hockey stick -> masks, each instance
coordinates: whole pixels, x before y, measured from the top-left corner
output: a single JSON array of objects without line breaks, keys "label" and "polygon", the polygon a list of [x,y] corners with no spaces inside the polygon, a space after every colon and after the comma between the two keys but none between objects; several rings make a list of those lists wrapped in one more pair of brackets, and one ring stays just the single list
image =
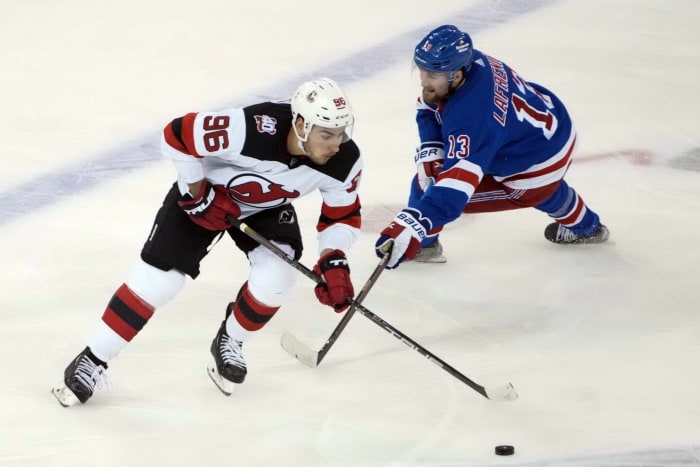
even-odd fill
[{"label": "hockey stick", "polygon": [[[385,268],[390,256],[390,252],[384,256],[360,291],[343,317],[319,351],[314,351],[300,341],[293,335],[289,333],[284,333],[281,338],[281,346],[288,353],[309,367],[317,367],[321,362],[347,325],[357,308],[364,299]],[[266,247],[274,254],[317,283],[325,283],[321,277],[301,264],[267,239],[259,234],[242,221],[231,216],[227,216],[227,221],[258,242]]]},{"label": "hockey stick", "polygon": [[321,362],[347,325],[353,314],[360,305],[380,275],[384,270],[391,254],[387,252],[381,260],[370,276],[370,277],[352,302],[350,307],[319,351],[314,351],[300,341],[290,333],[284,333],[281,338],[281,347],[288,353],[296,358],[303,363],[310,367],[317,367]]},{"label": "hockey stick", "polygon": [[[356,304],[355,309],[374,323],[429,360],[486,398],[498,402],[514,401],[519,397],[510,382],[502,386],[486,388],[470,379],[381,318],[360,304]],[[291,257],[273,243],[253,230],[243,222],[231,216],[227,216],[227,221],[268,249],[274,254],[317,283],[322,280],[319,276]]]}]

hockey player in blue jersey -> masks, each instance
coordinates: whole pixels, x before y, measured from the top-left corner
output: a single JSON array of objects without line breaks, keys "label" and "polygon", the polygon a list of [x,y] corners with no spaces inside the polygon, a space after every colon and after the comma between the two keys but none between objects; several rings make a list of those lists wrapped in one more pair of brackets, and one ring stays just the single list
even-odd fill
[{"label": "hockey player in blue jersey", "polygon": [[464,213],[493,212],[532,207],[547,214],[555,221],[545,228],[545,239],[558,244],[587,244],[607,242],[609,233],[596,214],[564,179],[576,145],[576,133],[565,106],[552,92],[540,85],[526,81],[506,64],[473,48],[470,36],[453,25],[443,25],[431,31],[415,48],[414,59],[420,75],[422,95],[418,100],[417,123],[421,144],[415,156],[417,173],[412,182],[408,204],[381,233],[375,247],[380,258],[394,240],[387,268],[396,268],[402,261],[445,262],[438,236],[443,227]]}]

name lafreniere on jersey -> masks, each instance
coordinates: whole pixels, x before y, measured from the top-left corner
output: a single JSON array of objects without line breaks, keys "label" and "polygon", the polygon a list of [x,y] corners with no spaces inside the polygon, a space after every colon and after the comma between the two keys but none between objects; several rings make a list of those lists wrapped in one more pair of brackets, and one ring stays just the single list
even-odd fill
[{"label": "name lafreniere on jersey", "polygon": [[500,61],[490,56],[486,56],[492,70],[494,83],[494,104],[496,108],[492,115],[502,126],[506,126],[506,121],[508,109],[509,101],[507,94],[509,92],[508,79],[507,73],[504,64]]}]

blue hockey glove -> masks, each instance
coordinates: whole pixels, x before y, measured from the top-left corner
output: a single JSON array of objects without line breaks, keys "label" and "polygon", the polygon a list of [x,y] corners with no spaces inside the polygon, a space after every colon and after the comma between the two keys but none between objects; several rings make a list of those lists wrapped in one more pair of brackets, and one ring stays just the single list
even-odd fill
[{"label": "blue hockey glove", "polygon": [[[423,217],[422,213],[418,210],[413,208],[404,208],[380,234],[380,236],[375,245],[375,251],[378,257],[382,258],[387,251],[392,248],[390,258],[386,266],[387,269],[394,269],[403,261],[407,259],[410,260],[414,259],[421,246],[421,242],[432,229],[432,224],[429,218]],[[391,240],[393,240],[393,248],[391,246]]]}]

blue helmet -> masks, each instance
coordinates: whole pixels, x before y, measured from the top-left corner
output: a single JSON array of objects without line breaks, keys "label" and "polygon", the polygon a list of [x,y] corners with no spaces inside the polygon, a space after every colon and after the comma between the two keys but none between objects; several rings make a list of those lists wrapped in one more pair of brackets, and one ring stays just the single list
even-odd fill
[{"label": "blue helmet", "polygon": [[444,25],[435,29],[419,42],[415,49],[414,56],[414,61],[419,67],[432,72],[449,73],[449,80],[454,79],[454,72],[464,68],[465,74],[471,66],[473,58],[473,48],[470,36],[453,25]]}]

